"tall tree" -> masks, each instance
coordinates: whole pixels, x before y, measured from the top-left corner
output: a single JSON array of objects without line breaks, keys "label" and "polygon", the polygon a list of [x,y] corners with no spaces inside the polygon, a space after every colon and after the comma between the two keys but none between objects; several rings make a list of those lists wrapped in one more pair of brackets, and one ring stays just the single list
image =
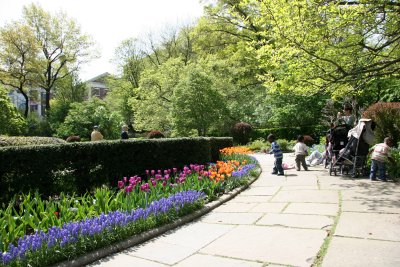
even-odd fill
[{"label": "tall tree", "polygon": [[29,27],[18,22],[14,22],[4,26],[0,31],[0,83],[16,90],[23,95],[25,102],[24,116],[27,117],[29,110],[28,94],[29,86],[33,86],[35,83],[35,73],[36,71],[35,66],[36,58],[39,47],[38,47],[34,36]]},{"label": "tall tree", "polygon": [[212,125],[217,125],[226,116],[227,112],[223,98],[213,86],[213,80],[205,73],[199,69],[191,67],[190,65],[186,75],[177,86],[174,92],[172,117],[174,122],[175,128],[180,135],[185,135],[190,132],[194,128],[199,136],[205,136]]},{"label": "tall tree", "polygon": [[[34,4],[24,7],[24,19],[34,33],[41,50],[38,63],[37,70],[39,86],[46,91],[46,110],[50,110],[50,94],[55,85],[56,81],[65,78],[72,72],[76,71],[82,63],[86,62],[93,55],[89,49],[93,43],[88,35],[82,33],[78,24],[72,19],[68,18],[66,14],[61,12],[56,14],[51,14]],[[68,71],[64,72],[65,66]]]}]

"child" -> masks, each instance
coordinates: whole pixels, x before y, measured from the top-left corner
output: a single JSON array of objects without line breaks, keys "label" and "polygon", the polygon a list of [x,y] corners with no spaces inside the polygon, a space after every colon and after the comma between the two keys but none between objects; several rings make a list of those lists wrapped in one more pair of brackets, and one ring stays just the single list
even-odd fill
[{"label": "child", "polygon": [[308,169],[306,163],[305,158],[308,154],[308,148],[304,143],[304,136],[300,135],[299,135],[297,139],[297,142],[295,146],[294,147],[296,166],[297,171],[300,171],[300,162],[305,170],[307,171]]},{"label": "child", "polygon": [[271,144],[271,149],[269,153],[270,154],[274,154],[275,159],[274,166],[272,174],[276,174],[279,176],[283,176],[284,174],[283,168],[282,166],[283,154],[278,143],[275,141],[275,137],[273,134],[269,134],[271,135],[268,135],[267,139]]},{"label": "child", "polygon": [[386,168],[385,164],[388,159],[392,161],[393,160],[391,156],[391,148],[393,144],[393,142],[392,138],[388,137],[384,138],[384,143],[381,143],[377,144],[371,148],[372,153],[371,158],[371,163],[370,180],[372,181],[376,181],[376,175],[378,168],[379,170],[379,179],[386,182],[387,181],[386,176]]}]

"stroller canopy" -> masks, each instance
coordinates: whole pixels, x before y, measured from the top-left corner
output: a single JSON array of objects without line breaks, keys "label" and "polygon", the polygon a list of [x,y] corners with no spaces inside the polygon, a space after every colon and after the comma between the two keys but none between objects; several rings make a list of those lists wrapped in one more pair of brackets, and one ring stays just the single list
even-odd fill
[{"label": "stroller canopy", "polygon": [[368,145],[373,145],[374,139],[374,134],[371,128],[372,120],[370,119],[360,119],[355,127],[348,132],[348,137],[352,136],[360,140],[361,135],[363,139]]}]

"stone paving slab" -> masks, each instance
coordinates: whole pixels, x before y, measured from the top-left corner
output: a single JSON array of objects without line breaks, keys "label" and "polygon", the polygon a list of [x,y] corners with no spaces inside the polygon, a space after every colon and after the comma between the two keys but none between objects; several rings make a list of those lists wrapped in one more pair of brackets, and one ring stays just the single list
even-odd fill
[{"label": "stone paving slab", "polygon": [[302,190],[318,190],[318,185],[288,185],[284,184],[281,188],[281,191],[285,191]]},{"label": "stone paving slab", "polygon": [[250,212],[250,210],[254,208],[259,203],[233,203],[229,202],[222,205],[214,210],[216,212]]},{"label": "stone paving slab", "polygon": [[263,213],[235,213],[231,212],[227,213],[217,212],[213,212],[205,216],[200,220],[203,222],[209,223],[228,224],[253,224],[262,217]]},{"label": "stone paving slab", "polygon": [[199,254],[195,254],[173,266],[182,267],[204,267],[208,266],[229,267],[262,267],[263,265],[262,263],[240,260],[223,257],[209,255]]},{"label": "stone paving slab", "polygon": [[271,202],[304,202],[325,203],[338,203],[339,199],[338,192],[334,190],[295,190],[291,191],[280,191],[272,198]]},{"label": "stone paving slab", "polygon": [[176,263],[188,257],[196,252],[197,250],[196,248],[178,245],[173,244],[164,242],[157,240],[152,240],[138,246],[128,249],[125,253],[128,255],[137,257],[165,264],[171,265]]},{"label": "stone paving slab", "polygon": [[322,264],[322,267],[336,267],[340,266],[353,267],[367,267],[373,266],[396,267],[400,266],[400,243],[395,242],[361,239],[338,237],[333,237],[326,255]]},{"label": "stone paving slab", "polygon": [[342,192],[342,197],[343,201],[373,201],[377,202],[388,201],[392,201],[397,202],[400,198],[400,193],[396,190],[390,190],[383,188],[369,188],[371,189],[351,190],[346,190]]},{"label": "stone paving slab", "polygon": [[123,253],[119,253],[109,257],[101,260],[95,263],[86,266],[97,267],[95,266],[114,267],[116,266],[121,267],[129,267],[133,266],[148,267],[163,267],[170,266],[147,260],[127,255],[127,254]]},{"label": "stone paving slab", "polygon": [[251,209],[251,212],[272,213],[279,213],[286,207],[288,203],[259,203],[258,205]]},{"label": "stone paving slab", "polygon": [[252,187],[267,186],[279,186],[285,183],[286,181],[286,177],[284,176],[280,176],[270,175],[262,179],[261,177],[251,185]]},{"label": "stone paving slab", "polygon": [[378,201],[380,202],[372,201],[343,201],[342,206],[342,211],[364,212],[383,213],[400,213],[400,201]]},{"label": "stone paving slab", "polygon": [[285,209],[284,213],[300,214],[304,214],[321,215],[336,216],[339,210],[339,208],[338,204],[315,203],[290,203],[286,209]]},{"label": "stone paving slab", "polygon": [[[297,174],[297,177],[287,177],[287,181],[282,185],[287,186],[303,186],[307,185],[312,186],[317,186],[317,177],[311,177],[305,174],[301,175]],[[306,173],[309,174],[309,172]]]},{"label": "stone paving slab", "polygon": [[400,241],[400,214],[390,214],[368,213],[343,212],[340,217],[335,233],[335,236],[353,237],[384,240],[393,241]]},{"label": "stone paving slab", "polygon": [[[167,243],[188,247],[199,249],[219,237],[223,235],[232,230],[236,226],[230,225],[225,225],[211,224],[199,221],[196,221],[189,224],[185,225],[156,239],[158,240]],[[244,218],[247,215],[242,214]]]},{"label": "stone paving slab", "polygon": [[239,226],[199,251],[202,253],[256,261],[271,262],[279,264],[299,266],[310,266],[313,262],[316,255],[326,236],[326,231],[322,230],[295,229],[278,227],[256,226]]},{"label": "stone paving slab", "polygon": [[289,214],[277,214],[271,213],[262,217],[256,224],[259,225],[282,226],[301,228],[324,229],[330,229],[334,223],[333,219],[326,216],[316,215],[311,215]]},{"label": "stone paving slab", "polygon": [[277,193],[279,189],[279,187],[278,186],[273,186],[269,187],[252,187],[248,189],[241,193],[242,196],[271,196]]},{"label": "stone paving slab", "polygon": [[238,203],[236,202],[245,203],[262,203],[269,202],[272,197],[273,196],[247,196],[239,195],[228,202],[233,203]]}]

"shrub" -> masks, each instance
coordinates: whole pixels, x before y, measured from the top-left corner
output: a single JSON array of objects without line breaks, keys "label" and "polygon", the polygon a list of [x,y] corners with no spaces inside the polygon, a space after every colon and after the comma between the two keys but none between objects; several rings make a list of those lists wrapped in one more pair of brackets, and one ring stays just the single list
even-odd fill
[{"label": "shrub", "polygon": [[270,144],[263,139],[261,138],[256,140],[255,140],[249,143],[247,146],[250,150],[255,151],[266,151],[270,148]]},{"label": "shrub", "polygon": [[25,146],[40,145],[57,144],[61,144],[65,143],[65,141],[61,139],[53,137],[16,137],[0,136],[0,147],[3,146]]},{"label": "shrub", "polygon": [[293,127],[273,128],[253,129],[251,136],[252,140],[262,139],[266,140],[268,135],[272,133],[278,138],[282,139],[291,140],[296,140],[298,135],[308,135],[314,139],[314,143],[318,143],[320,139],[319,137],[325,135],[327,127],[322,125],[311,125],[313,126]]},{"label": "shrub", "polygon": [[312,138],[312,137],[308,135],[304,135],[304,142],[307,146],[311,147],[314,143],[315,145],[314,138]]},{"label": "shrub", "polygon": [[252,129],[251,125],[245,122],[238,122],[240,123],[236,123],[232,129],[232,134],[234,142],[238,144],[243,145],[247,144],[249,142],[252,130]]},{"label": "shrub", "polygon": [[22,147],[14,147],[0,148],[0,198],[8,199],[17,192],[28,192],[35,189],[44,194],[49,195],[57,194],[62,191],[73,193],[66,190],[65,185],[80,194],[97,187],[104,185],[113,185],[117,183],[118,178],[135,174],[144,175],[146,169],[163,169],[173,167],[180,168],[193,162],[204,164],[212,160],[211,156],[224,146],[232,146],[232,138],[180,138],[178,139],[146,140],[134,140],[73,143],[69,143],[58,145],[49,145]]},{"label": "shrub", "polygon": [[289,141],[285,139],[278,139],[277,142],[278,143],[280,147],[283,152],[289,152],[293,151],[293,146],[295,145],[296,141],[292,140],[293,141]]},{"label": "shrub", "polygon": [[149,132],[147,136],[150,139],[152,139],[165,138],[164,134],[161,132],[157,130],[153,130]]},{"label": "shrub", "polygon": [[11,102],[7,95],[6,91],[0,86],[0,134],[15,135],[21,134],[26,126],[26,122],[17,109]]},{"label": "shrub", "polygon": [[384,102],[380,102],[374,104],[367,108],[363,114],[363,117],[371,119],[377,124],[375,131],[375,139],[377,143],[383,142],[385,137],[390,136],[393,138],[395,144],[397,145],[400,140],[400,102],[390,102],[388,103]]}]

